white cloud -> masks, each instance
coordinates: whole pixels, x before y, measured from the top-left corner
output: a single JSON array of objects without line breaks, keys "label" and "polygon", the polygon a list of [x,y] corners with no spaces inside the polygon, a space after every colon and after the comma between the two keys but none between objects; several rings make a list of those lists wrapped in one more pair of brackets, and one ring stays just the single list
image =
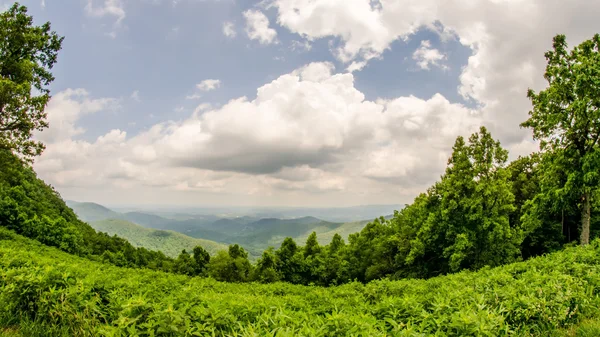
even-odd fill
[{"label": "white cloud", "polygon": [[46,5],[46,4],[45,0],[41,0],[41,1],[40,5],[42,9],[45,9]]},{"label": "white cloud", "polygon": [[75,122],[83,116],[105,110],[114,110],[118,105],[116,100],[108,98],[98,99],[91,99],[88,92],[83,89],[67,89],[54,95],[46,109],[48,115],[47,119],[50,127],[42,132],[36,134],[37,138],[46,143],[53,143],[64,140],[70,139],[85,132],[83,128],[76,126]]},{"label": "white cloud", "polygon": [[209,91],[214,90],[220,87],[221,85],[221,81],[217,79],[206,79],[196,85],[197,89],[201,90],[202,91]]},{"label": "white cloud", "polygon": [[312,47],[309,41],[305,40],[303,41],[293,40],[291,43],[290,48],[291,50],[296,51],[310,51]]},{"label": "white cloud", "polygon": [[122,22],[125,18],[126,14],[122,0],[102,0],[98,1],[92,0],[87,0],[87,5],[86,3],[85,10],[86,14],[92,17],[102,18],[107,16],[114,17],[116,20],[113,26],[113,30],[105,34],[112,38],[116,38],[117,33],[117,29],[120,27]]},{"label": "white cloud", "polygon": [[277,32],[273,29],[269,27],[269,19],[261,11],[255,10],[248,10],[243,13],[246,20],[246,32],[248,36],[251,40],[258,40],[262,44],[267,44],[276,43]]},{"label": "white cloud", "polygon": [[[479,104],[486,123],[494,134],[506,144],[520,143],[523,139],[530,136],[529,131],[518,128],[519,123],[526,119],[530,104],[525,95],[528,86],[538,90],[546,85],[543,76],[545,62],[544,52],[551,48],[551,38],[560,32],[567,35],[571,46],[591,37],[600,30],[600,24],[594,13],[600,12],[600,2],[584,0],[553,2],[541,0],[483,0],[479,1],[463,0],[380,0],[378,6],[373,6],[371,0],[274,0],[273,5],[278,11],[277,23],[307,39],[337,37],[341,42],[333,48],[337,58],[345,63],[358,62],[350,65],[349,70],[356,70],[361,63],[380,56],[395,40],[405,40],[421,29],[429,29],[438,32],[444,41],[454,37],[463,45],[469,47],[473,53],[460,77],[459,93]],[[435,59],[440,55],[430,54]]]},{"label": "white cloud", "polygon": [[417,65],[423,70],[430,70],[430,65],[439,67],[443,69],[447,69],[447,65],[440,63],[446,59],[446,55],[442,54],[438,49],[432,48],[429,40],[421,41],[420,47],[413,53],[413,60],[417,61]]},{"label": "white cloud", "polygon": [[87,5],[85,6],[85,10],[88,15],[95,17],[99,17],[112,16],[116,18],[116,24],[118,25],[126,16],[122,0],[103,0],[97,1],[91,0],[87,0]]},{"label": "white cloud", "polygon": [[228,21],[223,23],[222,30],[224,35],[229,38],[233,38],[236,37],[237,33],[235,29],[235,26],[233,22]]},{"label": "white cloud", "polygon": [[130,96],[131,99],[137,102],[140,102],[141,100],[139,96],[139,90],[135,90],[135,92],[134,90]]},{"label": "white cloud", "polygon": [[288,197],[298,201],[325,202],[333,196],[355,202],[390,202],[390,196],[400,196],[406,201],[438,177],[444,165],[455,137],[460,134],[467,135],[481,124],[481,115],[459,104],[453,104],[439,94],[425,100],[411,96],[387,100],[369,101],[354,85],[354,76],[350,73],[337,73],[331,63],[311,63],[258,88],[256,99],[239,97],[218,108],[202,102],[186,120],[160,123],[130,138],[122,130],[111,130],[94,141],[77,140],[77,118],[110,105],[111,99],[91,99],[86,91],[69,91],[57,94],[51,103],[49,118],[57,118],[68,111],[67,123],[74,132],[65,132],[66,137],[47,142],[48,148],[36,164],[36,168],[42,177],[62,190],[102,190],[106,189],[119,190],[119,197],[150,187],[159,195],[176,191],[200,193],[223,193],[231,198],[222,202],[231,204],[233,196],[257,195],[266,203],[280,203]]},{"label": "white cloud", "polygon": [[190,95],[185,96],[185,99],[190,100],[196,100],[201,98],[202,96],[199,94],[195,93]]},{"label": "white cloud", "polygon": [[213,106],[209,103],[200,103],[194,110],[192,115],[192,119],[196,117],[203,111],[209,110]]},{"label": "white cloud", "polygon": [[358,62],[359,61],[354,61],[348,66],[346,70],[349,72],[353,72],[362,70],[367,64],[367,62],[366,61],[362,61]]}]

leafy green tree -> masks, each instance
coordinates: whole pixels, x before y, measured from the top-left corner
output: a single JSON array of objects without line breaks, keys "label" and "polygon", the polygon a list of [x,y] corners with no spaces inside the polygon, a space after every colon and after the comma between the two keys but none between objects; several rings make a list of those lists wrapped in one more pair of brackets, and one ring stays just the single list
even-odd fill
[{"label": "leafy green tree", "polygon": [[322,268],[322,272],[320,276],[320,283],[323,285],[337,284],[341,282],[340,277],[341,279],[342,270],[345,266],[344,255],[344,249],[346,245],[340,234],[335,233],[329,245],[322,250],[323,257]]},{"label": "leafy green tree", "polygon": [[249,281],[252,274],[252,266],[249,261],[247,252],[237,244],[229,246],[228,251],[219,251],[215,256],[211,258],[208,267],[208,272],[210,276],[220,281],[235,282],[244,282]]},{"label": "leafy green tree", "polygon": [[442,262],[441,269],[433,272],[453,272],[465,268],[480,268],[487,265],[494,266],[515,261],[520,255],[519,247],[522,241],[522,230],[517,227],[510,227],[509,216],[514,210],[514,195],[512,194],[508,171],[504,167],[509,154],[491,136],[485,127],[481,127],[479,132],[471,135],[468,145],[461,136],[457,138],[444,176],[428,193],[432,203],[437,204],[436,211],[428,216],[427,221],[420,227],[407,258],[409,265],[417,257],[426,254],[431,254]]},{"label": "leafy green tree", "polygon": [[363,282],[383,277],[392,271],[390,263],[394,256],[384,252],[387,246],[385,241],[392,236],[391,228],[383,218],[379,218],[369,223],[358,233],[351,234],[349,237],[349,244],[344,251],[344,258],[348,263],[342,268],[340,277],[344,280],[357,280]]},{"label": "leafy green tree", "polygon": [[600,135],[600,100],[598,99],[600,91],[600,35],[596,34],[591,40],[588,40],[568,51],[565,35],[557,35],[553,40],[553,50],[545,53],[547,64],[544,76],[548,83],[548,88],[537,93],[530,89],[528,95],[534,108],[529,112],[530,118],[520,125],[533,129],[534,138],[540,140],[541,149],[546,152],[551,164],[545,166],[544,174],[550,179],[556,172],[564,172],[567,177],[566,181],[557,187],[547,184],[542,193],[552,194],[556,198],[568,200],[575,196],[579,199],[581,218],[580,242],[583,246],[589,243],[592,200],[600,185],[600,146],[598,142]]},{"label": "leafy green tree", "polygon": [[277,282],[276,281],[280,280],[280,276],[276,269],[276,256],[271,246],[270,248],[264,251],[261,258],[258,260],[255,272],[255,276],[254,279],[260,282],[265,283]]},{"label": "leafy green tree", "polygon": [[340,251],[345,245],[345,243],[343,239],[339,233],[335,233],[328,247],[328,250],[329,254],[334,254]]},{"label": "leafy green tree", "polygon": [[195,275],[204,275],[206,271],[207,266],[210,261],[210,255],[204,248],[200,246],[196,246],[193,250],[193,257],[194,261]]},{"label": "leafy green tree", "polygon": [[[570,239],[571,228],[573,224],[570,209],[553,198],[549,198],[548,195],[540,194],[542,182],[540,178],[543,172],[543,163],[541,154],[536,153],[526,157],[520,157],[508,166],[511,178],[512,191],[515,198],[515,209],[510,216],[510,225],[523,228],[525,236],[521,246],[522,258],[528,258],[557,250],[561,247],[562,243]],[[554,176],[552,184],[560,183],[564,176]],[[575,235],[576,225],[573,232]]]},{"label": "leafy green tree", "polygon": [[313,231],[309,236],[303,249],[304,267],[304,272],[303,276],[304,280],[303,284],[322,284],[325,282],[323,277],[324,275],[324,256],[322,248],[318,242],[316,232]]},{"label": "leafy green tree", "polygon": [[195,275],[196,270],[194,261],[188,252],[184,249],[175,261],[174,268],[176,273],[192,276]]},{"label": "leafy green tree", "polygon": [[303,253],[305,258],[310,257],[308,256],[313,256],[319,253],[321,249],[318,242],[316,232],[313,231],[309,236],[307,239],[306,244],[304,247],[304,251]]},{"label": "leafy green tree", "polygon": [[280,247],[275,253],[277,260],[277,270],[283,281],[298,284],[303,283],[303,275],[305,268],[304,263],[303,252],[299,250],[298,246],[292,238],[288,237],[285,238]]},{"label": "leafy green tree", "polygon": [[7,149],[19,154],[26,160],[31,160],[35,156],[41,154],[44,148],[43,143],[30,139],[34,130],[42,130],[47,127],[45,108],[50,98],[50,91],[47,86],[55,79],[50,71],[57,60],[57,56],[64,39],[52,31],[49,21],[40,26],[33,25],[33,18],[27,14],[27,8],[16,3],[5,12],[0,14],[0,148]]},{"label": "leafy green tree", "polygon": [[248,258],[248,253],[241,247],[237,244],[233,244],[235,245],[230,245],[228,248],[228,253],[230,256],[230,257],[234,259],[239,258]]}]

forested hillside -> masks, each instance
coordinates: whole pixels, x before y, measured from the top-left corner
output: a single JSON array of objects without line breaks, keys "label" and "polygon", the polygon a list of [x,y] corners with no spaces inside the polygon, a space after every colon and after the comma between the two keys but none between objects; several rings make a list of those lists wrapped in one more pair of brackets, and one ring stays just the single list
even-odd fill
[{"label": "forested hillside", "polygon": [[[140,233],[134,234],[130,223],[138,224],[147,228],[179,232],[193,238],[204,240],[202,246],[213,254],[218,243],[233,244],[238,244],[244,247],[252,257],[259,257],[263,251],[271,247],[278,248],[287,236],[298,242],[305,242],[312,232],[316,232],[318,242],[330,242],[335,234],[339,234],[345,241],[350,234],[358,232],[365,227],[369,220],[357,221],[345,223],[331,222],[308,216],[288,219],[272,218],[263,218],[251,216],[225,217],[214,215],[197,215],[189,214],[183,219],[172,219],[141,211],[120,213],[98,204],[89,202],[66,201],[81,219],[90,223],[95,229],[122,237],[137,245],[150,249],[166,252],[166,248],[162,249],[160,245],[135,238],[143,236],[151,231],[139,229]],[[123,229],[119,231],[118,224],[123,224]],[[107,221],[116,219],[122,220],[125,222]],[[111,223],[109,227],[103,226]]]},{"label": "forested hillside", "polygon": [[143,247],[150,250],[156,251],[160,251],[170,257],[176,257],[180,254],[182,250],[192,251],[197,246],[203,247],[208,253],[212,255],[217,253],[217,251],[227,249],[227,245],[208,240],[198,239],[187,236],[177,232],[170,231],[156,230],[145,228],[125,220],[112,219],[91,222],[89,225],[98,231],[117,236],[126,240],[136,247]]}]

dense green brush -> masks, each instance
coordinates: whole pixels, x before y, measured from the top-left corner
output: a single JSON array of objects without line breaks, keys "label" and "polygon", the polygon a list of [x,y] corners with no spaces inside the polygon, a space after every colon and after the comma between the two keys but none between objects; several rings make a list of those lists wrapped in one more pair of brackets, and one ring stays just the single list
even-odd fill
[{"label": "dense green brush", "polygon": [[89,261],[31,241],[0,228],[0,326],[26,328],[30,335],[171,336],[471,336],[533,335],[545,336],[598,313],[600,286],[600,240],[587,247],[569,248],[561,252],[501,267],[434,278],[427,280],[375,281],[365,285],[358,283],[326,288],[274,283],[268,285],[224,283],[204,278],[194,278],[147,270],[121,268]]}]

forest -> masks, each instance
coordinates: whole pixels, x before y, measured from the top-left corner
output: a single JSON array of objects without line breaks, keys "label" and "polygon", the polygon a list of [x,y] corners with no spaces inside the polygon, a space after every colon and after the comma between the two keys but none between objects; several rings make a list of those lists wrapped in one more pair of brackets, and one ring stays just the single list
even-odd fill
[{"label": "forest", "polygon": [[338,233],[328,243],[319,243],[315,232],[300,244],[288,237],[278,246],[265,250],[255,264],[250,262],[247,251],[237,243],[212,255],[200,245],[173,258],[161,252],[136,247],[122,238],[97,231],[77,217],[54,188],[38,178],[31,164],[45,147],[33,137],[34,131],[48,127],[44,110],[51,97],[48,87],[54,78],[50,70],[57,61],[63,38],[51,30],[50,22],[37,27],[23,5],[15,4],[0,15],[0,243],[0,330],[0,334],[31,336],[55,335],[152,336],[299,336],[385,336],[446,336],[555,335],[568,334],[573,325],[579,335],[598,336],[600,326],[597,322],[600,290],[600,173],[600,38],[598,34],[576,46],[568,48],[566,35],[556,35],[546,56],[546,90],[526,92],[532,104],[529,118],[516,127],[529,128],[540,145],[539,152],[508,162],[509,154],[484,126],[467,138],[457,137],[444,173],[434,184],[390,218],[377,218],[345,241]]}]

